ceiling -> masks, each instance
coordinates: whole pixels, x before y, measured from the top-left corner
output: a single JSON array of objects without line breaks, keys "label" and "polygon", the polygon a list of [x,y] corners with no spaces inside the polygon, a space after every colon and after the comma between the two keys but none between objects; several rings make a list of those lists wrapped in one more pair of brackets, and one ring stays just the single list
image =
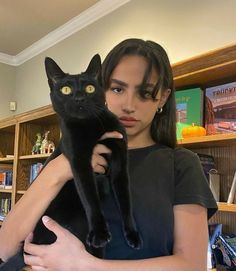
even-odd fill
[{"label": "ceiling", "polygon": [[100,0],[42,0],[38,1],[34,0],[0,0],[0,53],[11,56],[15,56],[48,34],[64,24],[73,18],[81,14],[99,1]]}]

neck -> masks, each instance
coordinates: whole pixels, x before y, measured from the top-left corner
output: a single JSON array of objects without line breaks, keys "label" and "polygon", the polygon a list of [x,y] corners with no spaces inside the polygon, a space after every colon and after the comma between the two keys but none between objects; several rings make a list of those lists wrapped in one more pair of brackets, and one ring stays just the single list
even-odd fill
[{"label": "neck", "polygon": [[150,137],[152,136],[146,137],[145,138],[129,135],[128,136],[128,149],[133,149],[147,147],[155,144],[154,140]]}]

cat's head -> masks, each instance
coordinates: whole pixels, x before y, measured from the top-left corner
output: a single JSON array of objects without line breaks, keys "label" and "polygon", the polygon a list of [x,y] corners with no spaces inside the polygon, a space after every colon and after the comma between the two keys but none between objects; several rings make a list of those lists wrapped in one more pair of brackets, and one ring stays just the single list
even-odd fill
[{"label": "cat's head", "polygon": [[45,60],[45,66],[49,84],[51,92],[50,93],[52,104],[54,109],[62,118],[67,119],[78,119],[78,120],[91,118],[94,117],[105,108],[105,100],[104,91],[98,83],[96,78],[101,68],[101,61],[100,57],[97,53],[92,59],[89,64],[85,72],[79,74],[73,75],[68,74],[63,72],[53,59],[46,57]]}]

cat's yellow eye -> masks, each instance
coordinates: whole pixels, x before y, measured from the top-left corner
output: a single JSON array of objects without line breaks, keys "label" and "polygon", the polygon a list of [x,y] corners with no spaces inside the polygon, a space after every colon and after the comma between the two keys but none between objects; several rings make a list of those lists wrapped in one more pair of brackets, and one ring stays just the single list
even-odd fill
[{"label": "cat's yellow eye", "polygon": [[65,86],[61,88],[61,90],[62,94],[67,95],[71,94],[72,92],[72,91],[71,87],[67,86]]},{"label": "cat's yellow eye", "polygon": [[90,84],[91,85],[87,85],[85,88],[86,93],[90,94],[93,93],[94,93],[95,89],[95,87],[94,86]]}]

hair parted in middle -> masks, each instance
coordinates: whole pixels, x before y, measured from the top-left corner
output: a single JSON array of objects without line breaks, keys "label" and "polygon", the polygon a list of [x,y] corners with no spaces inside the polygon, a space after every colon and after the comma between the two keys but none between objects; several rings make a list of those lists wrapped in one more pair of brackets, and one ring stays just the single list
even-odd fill
[{"label": "hair parted in middle", "polygon": [[141,87],[140,88],[140,96],[144,96],[145,87],[150,77],[153,68],[156,69],[158,75],[158,79],[152,91],[152,99],[155,100],[157,92],[169,89],[171,92],[164,106],[161,114],[156,113],[153,119],[151,129],[151,136],[155,142],[166,145],[172,148],[176,147],[176,113],[174,87],[172,69],[166,52],[161,45],[155,42],[134,38],[130,39],[127,39],[121,42],[112,49],[108,54],[102,64],[102,69],[100,77],[100,81],[105,91],[108,89],[110,85],[111,74],[124,56],[141,56],[145,58],[147,62],[147,68],[143,78]]}]

